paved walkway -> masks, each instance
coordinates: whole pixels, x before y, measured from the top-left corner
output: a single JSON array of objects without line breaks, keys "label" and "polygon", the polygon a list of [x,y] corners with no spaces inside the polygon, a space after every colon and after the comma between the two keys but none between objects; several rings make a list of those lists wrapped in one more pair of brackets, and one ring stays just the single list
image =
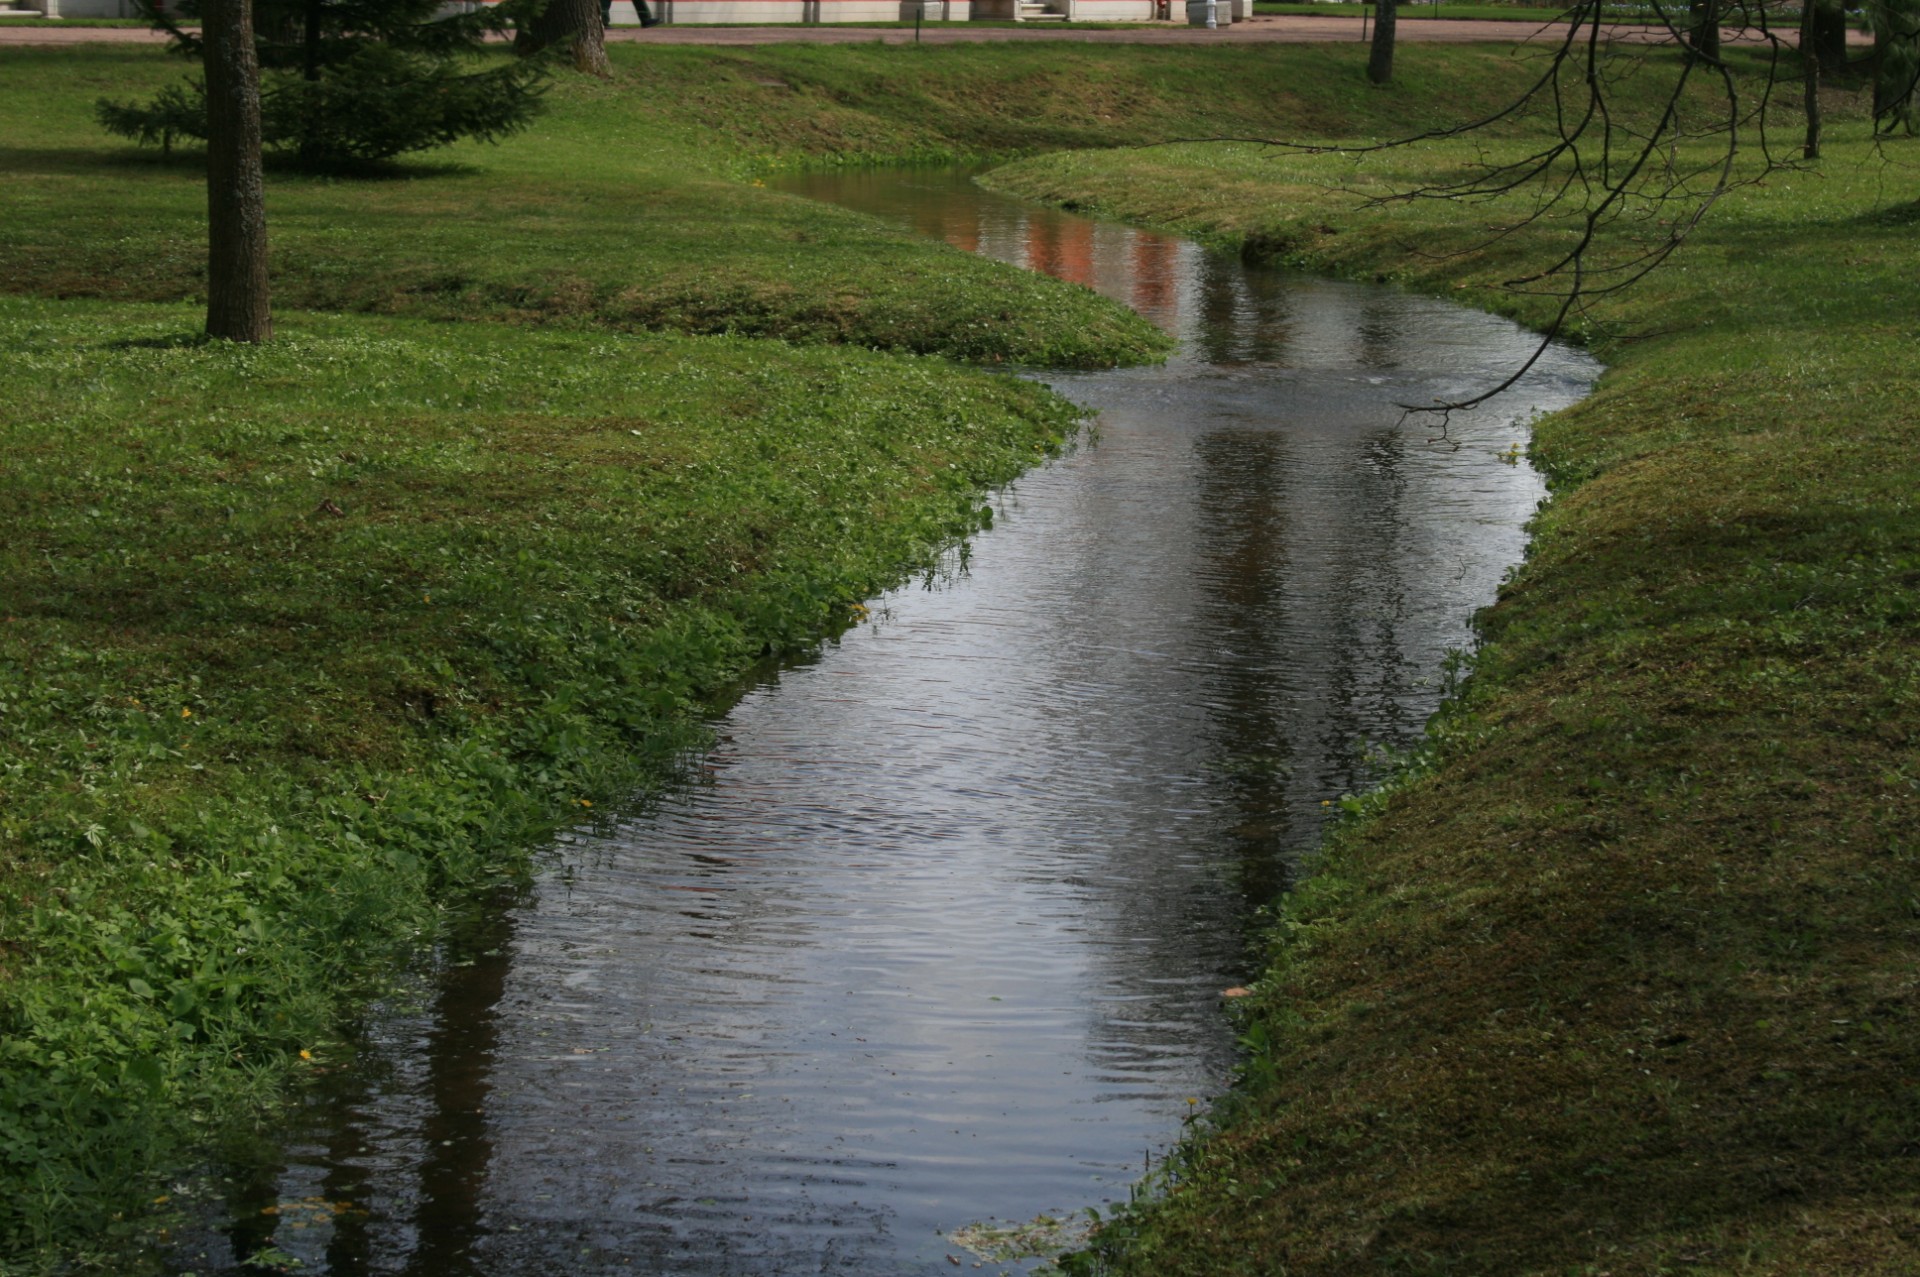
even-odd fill
[{"label": "paved walkway", "polygon": [[[925,25],[920,36],[927,43],[1066,41],[1130,44],[1214,44],[1358,42],[1361,25],[1351,17],[1263,16],[1212,31],[1173,23],[1150,23],[1123,29],[1090,29],[1059,25],[1040,27],[980,26],[962,22]],[[743,46],[789,43],[913,43],[913,29],[821,25],[765,27],[684,27],[668,25],[646,30],[627,26],[608,31],[608,41],[685,45]],[[1409,43],[1515,43],[1543,36],[1547,28],[1525,22],[1421,19],[1403,11],[1397,26],[1397,41]],[[11,26],[0,21],[0,46],[93,43],[161,43],[165,37],[143,28]],[[1666,38],[1665,28],[1619,24],[1608,29],[1611,39],[1646,43]],[[1729,43],[1761,40],[1729,29],[1722,36]],[[1869,38],[1855,31],[1850,38],[1855,43],[1867,43]],[[1779,33],[1791,42],[1793,30]]]}]

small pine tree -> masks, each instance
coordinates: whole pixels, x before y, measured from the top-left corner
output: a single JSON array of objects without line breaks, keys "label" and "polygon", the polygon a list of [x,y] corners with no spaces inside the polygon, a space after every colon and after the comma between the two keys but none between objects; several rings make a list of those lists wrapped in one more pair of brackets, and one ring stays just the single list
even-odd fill
[{"label": "small pine tree", "polygon": [[1887,133],[1902,130],[1910,135],[1920,131],[1920,0],[1870,0],[1868,13],[1875,39],[1874,112],[1877,132]]},{"label": "small pine tree", "polygon": [[[263,145],[312,169],[363,166],[467,138],[493,142],[523,129],[538,111],[548,76],[544,62],[507,58],[486,66],[475,56],[488,34],[504,34],[539,10],[538,0],[514,0],[441,17],[444,0],[254,0],[256,41],[262,72]],[[168,149],[176,138],[206,139],[205,83],[196,79],[166,88],[147,104],[101,100],[96,107],[99,123],[115,134]],[[199,33],[187,24],[198,17],[198,0],[162,5],[139,0],[147,17],[171,36],[174,51],[199,60],[203,51]]]}]

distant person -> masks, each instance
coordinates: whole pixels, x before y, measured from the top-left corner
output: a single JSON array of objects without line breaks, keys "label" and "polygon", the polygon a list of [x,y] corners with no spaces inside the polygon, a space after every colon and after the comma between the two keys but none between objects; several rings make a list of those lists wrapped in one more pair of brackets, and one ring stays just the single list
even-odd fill
[{"label": "distant person", "polygon": [[[658,24],[660,20],[654,16],[646,0],[632,0],[642,28],[649,28]],[[601,0],[601,7],[603,22],[603,29],[611,26],[611,14],[612,0]]]}]

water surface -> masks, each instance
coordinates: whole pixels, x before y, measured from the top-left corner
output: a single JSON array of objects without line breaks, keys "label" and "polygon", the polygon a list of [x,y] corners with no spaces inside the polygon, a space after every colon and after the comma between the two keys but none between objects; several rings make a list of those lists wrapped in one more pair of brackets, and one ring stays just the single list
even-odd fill
[{"label": "water surface", "polygon": [[961,247],[1084,283],[1136,307],[1183,341],[1165,367],[1044,377],[1098,415],[1098,439],[998,495],[996,527],[939,571],[878,601],[872,622],[746,691],[687,787],[629,818],[563,840],[534,891],[483,919],[418,1009],[375,1018],[359,1065],[297,1113],[275,1158],[234,1179],[226,1229],[189,1237],[181,1266],[217,1273],[266,1244],[333,1274],[928,1274],[977,1263],[942,1234],[972,1221],[1072,1212],[1115,1199],[1230,1070],[1232,1048],[1218,993],[1248,976],[1248,920],[1316,839],[1332,802],[1376,774],[1369,749],[1410,744],[1437,702],[1441,663],[1522,549],[1522,525],[1543,494],[1538,476],[1505,458],[1532,413],[1577,399],[1595,368],[1574,352],[1554,351],[1519,392],[1451,422],[1446,442],[1395,406],[1474,392],[1526,357],[1532,340],[1502,320],[1392,291],[1251,268],[1182,240],[1001,201],[954,175],[890,173],[809,179],[803,192],[901,219]]}]

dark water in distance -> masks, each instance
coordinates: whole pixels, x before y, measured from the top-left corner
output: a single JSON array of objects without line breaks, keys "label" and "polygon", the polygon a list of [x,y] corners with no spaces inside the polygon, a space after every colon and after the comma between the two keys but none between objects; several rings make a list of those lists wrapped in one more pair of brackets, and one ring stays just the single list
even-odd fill
[{"label": "dark water in distance", "polygon": [[1001,201],[955,175],[883,173],[809,178],[803,193],[899,218],[962,247],[1083,282],[1133,305],[1182,338],[1182,352],[1163,367],[1044,377],[1099,414],[1098,439],[998,495],[996,527],[941,572],[880,599],[869,624],[746,692],[688,786],[606,830],[564,838],[534,891],[487,919],[416,1009],[375,1018],[359,1065],[291,1118],[277,1159],[236,1177],[221,1225],[183,1237],[177,1266],[209,1275],[269,1242],[316,1274],[932,1274],[979,1262],[941,1234],[979,1219],[1019,1220],[1123,1198],[1146,1153],[1174,1140],[1193,1099],[1218,1092],[1233,1058],[1218,991],[1247,977],[1248,919],[1316,839],[1330,802],[1372,776],[1362,743],[1408,745],[1436,704],[1441,663],[1522,549],[1521,526],[1544,492],[1534,472],[1502,460],[1531,413],[1578,399],[1597,369],[1576,352],[1554,351],[1522,391],[1452,423],[1453,448],[1392,406],[1475,390],[1525,356],[1531,340],[1503,320],[1395,292],[1250,268],[1181,240]]}]

